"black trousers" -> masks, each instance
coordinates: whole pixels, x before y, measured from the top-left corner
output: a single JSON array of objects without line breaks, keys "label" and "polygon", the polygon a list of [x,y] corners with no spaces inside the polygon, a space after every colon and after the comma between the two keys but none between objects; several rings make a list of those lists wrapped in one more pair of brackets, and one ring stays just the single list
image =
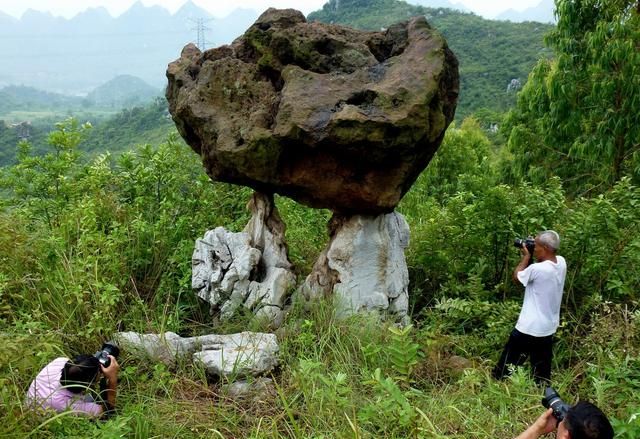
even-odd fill
[{"label": "black trousers", "polygon": [[520,366],[529,358],[531,363],[533,375],[536,382],[550,382],[553,340],[553,336],[537,337],[522,333],[514,328],[504,348],[500,358],[492,373],[495,379],[501,379],[510,374],[508,365]]}]

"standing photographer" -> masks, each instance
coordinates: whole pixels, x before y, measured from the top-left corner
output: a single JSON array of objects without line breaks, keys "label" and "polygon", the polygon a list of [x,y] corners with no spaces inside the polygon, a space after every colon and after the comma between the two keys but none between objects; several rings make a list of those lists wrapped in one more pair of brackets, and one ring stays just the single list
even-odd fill
[{"label": "standing photographer", "polygon": [[[79,355],[71,360],[64,357],[57,358],[43,368],[32,382],[27,392],[26,402],[29,407],[36,409],[51,409],[57,412],[69,410],[77,414],[93,417],[98,417],[111,414],[115,408],[119,365],[114,355],[104,355],[109,361],[100,361],[97,355]],[[104,375],[105,381],[101,386],[102,387],[100,394],[93,398],[91,394],[91,388],[98,380],[100,372]]]},{"label": "standing photographer", "polygon": [[[556,254],[560,243],[559,235],[553,229],[538,233],[533,243],[527,240],[521,246],[522,258],[513,273],[513,278],[525,287],[523,305],[517,322],[505,346],[499,361],[493,370],[493,376],[497,379],[501,379],[510,372],[507,365],[511,364],[517,366],[522,365],[529,356],[534,377],[537,382],[550,381],[553,337],[559,324],[559,315],[566,273],[566,263],[564,258]],[[533,255],[538,262],[530,264],[532,243],[533,245]]]},{"label": "standing photographer", "polygon": [[603,412],[596,406],[588,402],[580,402],[569,409],[567,413],[560,423],[554,416],[552,407],[545,412],[530,426],[515,439],[536,439],[557,429],[556,439],[612,439],[614,435],[613,429],[609,421]]}]

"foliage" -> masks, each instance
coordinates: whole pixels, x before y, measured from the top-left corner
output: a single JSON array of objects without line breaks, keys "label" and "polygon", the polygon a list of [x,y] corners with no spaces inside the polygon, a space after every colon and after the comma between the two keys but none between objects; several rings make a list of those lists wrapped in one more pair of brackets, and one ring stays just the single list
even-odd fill
[{"label": "foliage", "polygon": [[420,356],[420,345],[412,340],[410,335],[413,327],[409,325],[403,328],[393,327],[388,327],[391,334],[390,342],[387,348],[392,367],[395,373],[394,379],[403,383],[409,383],[415,366],[418,364]]},{"label": "foliage", "polygon": [[[42,157],[29,155],[29,145],[23,144],[19,163],[3,172],[2,185],[10,191],[5,203],[11,207],[0,217],[2,227],[17,236],[0,250],[0,259],[7,262],[0,271],[8,280],[2,295],[2,307],[8,310],[9,322],[35,319],[50,329],[56,328],[79,335],[82,342],[108,335],[118,327],[140,328],[151,325],[178,330],[189,312],[200,312],[190,293],[190,259],[194,237],[216,224],[241,225],[246,218],[242,191],[223,184],[212,187],[193,154],[173,139],[155,149],[147,145],[134,152],[125,153],[114,162],[110,155],[103,155],[88,164],[81,164],[78,146],[87,128],[71,120],[60,124],[49,137],[53,151]],[[37,230],[42,236],[32,236],[28,229]],[[32,257],[33,252],[47,257]],[[214,213],[208,206],[218,206]]]},{"label": "foliage", "polygon": [[19,164],[7,170],[7,176],[4,185],[10,186],[15,198],[13,202],[23,201],[25,205],[37,215],[44,218],[51,228],[70,197],[74,196],[75,186],[71,183],[74,179],[79,156],[77,150],[78,145],[91,127],[90,124],[79,125],[73,118],[56,125],[57,129],[49,134],[47,142],[52,147],[52,151],[42,156],[31,156],[31,144],[23,140],[19,145]]},{"label": "foliage", "polygon": [[150,103],[143,106],[137,106],[123,109],[112,117],[98,123],[90,136],[79,146],[83,151],[104,153],[105,151],[118,152],[126,151],[139,144],[156,144],[162,141],[175,128],[169,116],[166,99],[162,98],[156,98]]},{"label": "foliage", "polygon": [[364,383],[370,385],[374,394],[373,400],[362,408],[358,414],[358,418],[364,428],[370,429],[376,435],[382,435],[386,437],[405,437],[414,433],[417,427],[418,413],[411,398],[417,393],[414,389],[404,390],[390,377],[383,377],[380,369],[376,369],[369,380]]},{"label": "foliage", "polygon": [[275,202],[286,228],[286,239],[288,246],[289,258],[294,266],[294,271],[301,276],[306,276],[311,270],[316,257],[328,243],[327,230],[327,225],[332,213],[325,209],[313,209],[302,205],[288,198],[279,196],[275,198]]},{"label": "foliage", "polygon": [[482,187],[496,183],[495,160],[489,141],[475,119],[465,119],[459,128],[453,126],[448,129],[442,144],[429,164],[422,177],[427,196],[432,196],[441,201],[448,198],[458,192],[465,191],[476,192]]},{"label": "foliage", "polygon": [[563,250],[572,262],[566,285],[567,300],[574,304],[589,300],[588,296],[595,295],[605,300],[626,301],[634,299],[640,286],[640,277],[636,268],[640,262],[640,188],[631,184],[629,178],[624,178],[608,192],[593,199],[578,199],[568,212],[564,222],[563,235],[566,245]]},{"label": "foliage", "polygon": [[[473,121],[451,131],[436,162],[448,180],[424,173],[401,205],[415,236],[408,257],[416,302],[422,302],[418,330],[388,327],[370,315],[337,321],[330,301],[307,311],[294,307],[280,333],[281,367],[274,375],[277,396],[268,393],[250,401],[229,401],[221,383],[211,382],[187,363],[173,370],[124,354],[119,393],[120,417],[100,424],[64,417],[36,421],[21,405],[21,396],[30,380],[47,361],[63,352],[90,351],[114,330],[199,332],[212,330],[190,294],[190,257],[194,238],[213,225],[224,224],[238,230],[246,223],[246,190],[211,183],[200,170],[197,156],[171,138],[156,149],[146,145],[115,159],[107,154],[85,164],[76,148],[85,128],[68,120],[54,134],[52,148],[60,148],[59,164],[45,164],[26,153],[19,164],[5,171],[3,181],[10,195],[0,216],[0,318],[5,331],[0,358],[1,400],[4,436],[149,437],[153,436],[214,437],[513,437],[537,416],[539,391],[524,369],[504,384],[491,380],[489,370],[518,313],[520,290],[507,281],[517,255],[511,240],[549,226],[560,230],[572,280],[553,376],[563,397],[589,399],[606,408],[622,437],[634,437],[637,407],[638,309],[630,292],[637,288],[635,272],[638,189],[627,180],[600,198],[566,201],[559,180],[550,180],[545,187],[494,185],[493,152]],[[312,212],[281,197],[276,202],[289,227],[287,236],[303,275],[323,245],[326,212]],[[436,370],[453,354],[471,357],[477,366],[446,376]],[[58,194],[36,191],[29,184],[36,163],[42,170],[42,181],[61,181]],[[604,271],[602,262],[617,247],[622,256]],[[49,208],[49,220],[41,207],[57,199],[56,209]],[[465,154],[476,159],[471,163],[458,163]],[[591,279],[604,275],[598,291]],[[600,294],[616,302],[604,307]]]},{"label": "foliage", "polygon": [[531,73],[528,81],[518,98],[517,107],[510,116],[506,125],[510,148],[514,155],[513,163],[507,165],[508,173],[517,178],[524,178],[537,184],[554,175],[560,176],[570,194],[603,193],[623,176],[630,176],[636,185],[640,180],[640,131],[636,119],[640,103],[637,98],[640,93],[640,19],[635,0],[589,0],[583,1],[557,0],[558,21],[557,28],[546,37],[546,43],[555,53],[555,61],[541,60]]},{"label": "foliage", "polygon": [[83,108],[75,111],[52,113],[41,112],[19,118],[23,122],[12,124],[0,119],[0,166],[13,165],[17,163],[19,150],[15,147],[23,140],[28,141],[33,155],[45,155],[48,150],[47,136],[52,127],[56,128],[58,119],[65,117],[88,121],[94,127],[87,133],[77,148],[84,153],[84,161],[109,151],[115,155],[143,144],[159,144],[175,129],[169,117],[166,100],[162,98],[157,98],[148,104],[119,110],[100,111],[93,108]]}]

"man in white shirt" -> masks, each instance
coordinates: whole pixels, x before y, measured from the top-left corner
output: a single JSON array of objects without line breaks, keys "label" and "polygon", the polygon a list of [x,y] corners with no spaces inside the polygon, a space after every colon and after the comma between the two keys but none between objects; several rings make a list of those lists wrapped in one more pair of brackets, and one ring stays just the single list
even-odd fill
[{"label": "man in white shirt", "polygon": [[524,244],[521,249],[522,259],[513,272],[513,278],[525,287],[523,304],[517,323],[506,344],[499,360],[493,371],[493,376],[498,380],[509,374],[508,364],[517,366],[522,365],[529,357],[536,382],[550,381],[553,337],[559,324],[559,315],[566,273],[566,263],[564,258],[556,254],[560,243],[559,235],[554,230],[547,230],[539,233],[535,238],[534,257],[538,262],[529,265],[531,254]]}]

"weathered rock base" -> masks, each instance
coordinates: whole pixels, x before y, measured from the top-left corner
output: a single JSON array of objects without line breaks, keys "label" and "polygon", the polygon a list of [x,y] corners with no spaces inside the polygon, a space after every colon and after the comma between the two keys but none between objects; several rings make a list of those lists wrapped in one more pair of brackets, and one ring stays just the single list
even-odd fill
[{"label": "weathered rock base", "polygon": [[278,354],[279,348],[275,334],[247,332],[225,335],[218,335],[214,334],[202,336],[184,338],[172,332],[167,332],[163,334],[141,334],[134,332],[121,332],[116,335],[115,339],[124,350],[146,356],[153,361],[161,362],[169,366],[174,366],[178,361],[191,359],[193,362],[202,364],[209,375],[231,379],[237,379],[261,376],[274,369],[278,364]]},{"label": "weathered rock base", "polygon": [[357,313],[372,311],[404,323],[408,323],[408,271],[403,251],[409,245],[409,227],[403,216],[396,212],[377,216],[366,216],[362,215],[346,216],[334,215],[330,223],[331,240],[316,262],[311,273],[297,292],[299,299],[308,302],[335,294],[337,316],[345,317]]},{"label": "weathered rock base", "polygon": [[192,287],[198,296],[210,304],[211,313],[220,316],[221,320],[226,320],[234,316],[242,306],[254,313],[256,317],[267,322],[273,327],[281,326],[283,320],[285,302],[295,287],[295,277],[287,255],[287,249],[284,239],[285,227],[274,204],[272,195],[267,195],[255,192],[248,205],[252,217],[243,232],[233,233],[221,227],[206,232],[204,238],[196,241],[195,248],[192,259]]}]

